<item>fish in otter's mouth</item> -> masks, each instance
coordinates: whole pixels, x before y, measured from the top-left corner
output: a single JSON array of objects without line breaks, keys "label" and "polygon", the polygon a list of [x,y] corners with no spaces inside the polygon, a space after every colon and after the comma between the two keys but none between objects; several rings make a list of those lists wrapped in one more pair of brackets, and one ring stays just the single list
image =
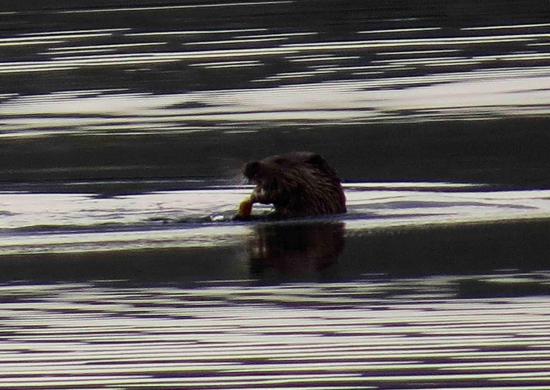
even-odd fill
[{"label": "fish in otter's mouth", "polygon": [[236,218],[241,219],[249,219],[253,203],[272,204],[275,210],[273,215],[282,218],[342,213],[346,213],[345,197],[340,180],[336,173],[320,155],[309,152],[293,152],[287,154],[271,156],[261,160],[249,162],[244,166],[243,173],[246,178],[256,186],[251,195],[241,203]]}]

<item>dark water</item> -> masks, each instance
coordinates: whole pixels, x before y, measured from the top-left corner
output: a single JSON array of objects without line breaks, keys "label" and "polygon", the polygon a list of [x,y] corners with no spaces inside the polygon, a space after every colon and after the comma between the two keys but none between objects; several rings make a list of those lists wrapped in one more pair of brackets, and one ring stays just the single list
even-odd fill
[{"label": "dark water", "polygon": [[0,180],[12,182],[31,181],[202,177],[209,180],[233,178],[243,161],[289,150],[315,150],[328,157],[347,181],[384,180],[425,180],[506,183],[545,186],[548,181],[548,104],[550,99],[548,3],[539,1],[435,2],[427,6],[424,2],[389,1],[379,5],[361,1],[331,2],[324,1],[192,2],[140,1],[136,2],[96,1],[6,1],[2,15],[0,49],[2,150],[0,156]]},{"label": "dark water", "polygon": [[[0,17],[0,389],[145,388],[228,389],[453,389],[545,389],[550,387],[550,279],[548,258],[550,253],[550,133],[550,3],[539,1],[272,1],[2,1]],[[349,212],[343,216],[272,222],[232,222],[231,215],[252,189],[241,182],[240,167],[248,160],[292,150],[314,150],[325,156],[344,179]]]}]

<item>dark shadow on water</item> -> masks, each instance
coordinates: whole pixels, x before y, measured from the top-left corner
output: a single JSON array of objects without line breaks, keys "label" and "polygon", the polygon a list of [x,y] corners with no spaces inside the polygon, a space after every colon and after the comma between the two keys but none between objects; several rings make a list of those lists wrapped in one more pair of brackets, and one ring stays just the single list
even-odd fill
[{"label": "dark shadow on water", "polygon": [[505,278],[501,279],[495,278],[475,278],[464,280],[457,282],[457,296],[460,298],[470,298],[475,299],[484,298],[537,296],[550,295],[550,284],[548,278],[535,277],[525,278],[518,277],[514,279]]},{"label": "dark shadow on water", "polygon": [[17,281],[54,282],[79,281],[126,281],[139,284],[160,283],[172,283],[185,285],[206,280],[224,280],[241,279],[247,277],[247,269],[240,261],[235,247],[227,248],[210,248],[184,249],[178,248],[147,250],[134,250],[99,252],[66,253],[6,256],[0,260],[0,281],[7,282]]},{"label": "dark shadow on water", "polygon": [[548,256],[550,252],[550,221],[515,221],[475,224],[398,228],[376,231],[360,231],[347,234],[346,249],[341,259],[341,263],[346,264],[348,274],[352,274],[354,268],[356,273],[380,273],[400,277],[420,277],[432,275],[476,275],[502,270],[532,271],[549,269]]},{"label": "dark shadow on water", "polygon": [[250,261],[251,276],[262,278],[302,278],[310,276],[318,276],[329,279],[333,276],[334,266],[345,247],[345,228],[343,223],[329,223],[277,224],[261,224],[255,227],[253,238],[247,243],[247,250]]},{"label": "dark shadow on water", "polygon": [[458,295],[466,297],[484,295],[497,296],[545,294],[550,292],[546,285],[530,281],[512,285],[502,280],[497,284],[480,279],[480,275],[497,278],[508,273],[543,273],[549,269],[548,258],[550,251],[550,221],[517,222],[469,225],[419,227],[345,231],[344,223],[311,221],[295,222],[258,223],[240,245],[223,247],[183,248],[106,252],[1,256],[0,261],[0,282],[30,281],[50,283],[70,281],[120,281],[136,285],[165,284],[194,287],[202,283],[275,284],[290,282],[349,282],[369,279],[374,275],[388,280],[406,278],[425,278],[435,276],[452,276],[467,281],[456,286]]},{"label": "dark shadow on water", "polygon": [[[38,142],[32,138],[5,139],[0,146],[0,183],[3,190],[25,189],[47,191],[87,191],[110,194],[132,193],[156,190],[173,190],[189,188],[190,181],[183,178],[218,184],[221,179],[225,184],[235,179],[241,166],[247,161],[297,150],[311,150],[321,154],[332,164],[345,182],[409,182],[414,181],[484,183],[513,188],[548,188],[550,184],[550,156],[546,148],[550,143],[549,122],[548,118],[522,118],[509,120],[386,124],[365,124],[345,126],[317,126],[313,132],[302,128],[264,128],[257,132],[228,134],[212,131],[173,135],[168,134],[116,137],[105,135],[45,138]],[[68,182],[74,183],[68,189],[59,184]]]}]

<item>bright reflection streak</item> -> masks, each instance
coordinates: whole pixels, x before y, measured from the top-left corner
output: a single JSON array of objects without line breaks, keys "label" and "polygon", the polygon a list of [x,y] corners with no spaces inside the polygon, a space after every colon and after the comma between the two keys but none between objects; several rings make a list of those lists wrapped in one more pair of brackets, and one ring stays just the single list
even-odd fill
[{"label": "bright reflection streak", "polygon": [[55,34],[44,36],[30,36],[26,37],[6,38],[0,38],[0,43],[21,42],[25,42],[40,41],[56,39],[56,40],[63,39],[93,38],[102,37],[107,37],[113,35],[110,33],[75,33],[73,34]]},{"label": "bright reflection streak", "polygon": [[194,30],[172,31],[144,32],[142,33],[126,33],[125,36],[157,36],[190,35],[194,35],[217,34],[240,33],[247,32],[254,32],[267,31],[267,29],[261,28],[256,29],[248,29],[210,30]]},{"label": "bright reflection streak", "polygon": [[[228,124],[255,121],[306,121],[311,125],[315,121],[321,124],[331,121],[354,122],[442,120],[446,118],[465,119],[523,116],[548,113],[550,95],[546,91],[550,86],[547,67],[521,69],[507,68],[468,72],[443,73],[425,76],[383,78],[361,81],[326,82],[240,90],[193,92],[183,94],[161,95],[117,93],[115,91],[55,94],[40,96],[12,97],[0,106],[4,131],[31,131],[55,127],[57,134],[94,131],[87,126],[93,125],[98,129],[112,126],[113,133],[134,124],[137,132],[154,131],[164,124],[166,128],[177,126],[182,129],[188,128],[193,120],[213,124],[221,120]],[[331,75],[339,71],[376,71],[401,64],[391,64],[351,67],[323,66],[310,71],[278,74],[257,82]],[[57,67],[27,63],[16,66],[8,63],[0,63],[0,73],[69,69],[69,61],[56,61]],[[192,65],[213,69],[249,66],[254,68],[263,64],[257,60],[199,62]],[[427,66],[451,66],[455,60],[439,64],[426,62]],[[134,56],[127,59],[130,63],[149,63]],[[189,104],[193,106],[181,108],[176,106]],[[19,117],[30,114],[34,117]],[[65,115],[56,118],[51,115]],[[147,122],[152,126],[147,130]]]},{"label": "bright reflection streak", "polygon": [[474,27],[462,28],[462,30],[467,31],[489,30],[512,29],[520,29],[536,27],[549,27],[550,23],[540,23],[536,24],[529,24],[507,25],[502,25]]},{"label": "bright reflection streak", "polygon": [[115,28],[111,29],[96,29],[74,30],[66,30],[56,31],[42,32],[30,33],[22,34],[22,36],[30,36],[34,37],[43,36],[48,36],[52,35],[54,36],[70,34],[74,34],[77,36],[81,34],[96,33],[110,33],[117,32],[130,31],[130,28]]},{"label": "bright reflection streak", "polygon": [[250,35],[243,35],[237,36],[237,38],[256,39],[268,38],[283,37],[289,38],[291,37],[295,37],[310,36],[317,35],[320,33],[314,32],[300,32],[298,33],[280,33],[272,34]]},{"label": "bright reflection streak", "polygon": [[0,40],[0,46],[18,46],[39,45],[49,45],[63,43],[66,41],[46,40],[39,40],[31,42],[25,41],[4,41]]},{"label": "bright reflection streak", "polygon": [[92,50],[99,49],[113,49],[128,48],[150,46],[159,46],[166,45],[166,42],[154,42],[150,43],[143,43],[121,44],[94,45],[84,46],[69,46],[50,48],[47,50],[52,52],[65,51],[69,52],[72,51],[76,51],[88,49]]},{"label": "bright reflection streak", "polygon": [[[325,55],[327,56],[319,55],[315,55],[313,56],[289,56],[289,61],[294,62],[321,62],[332,61],[351,60],[355,60],[361,58],[357,56],[335,56]],[[337,68],[340,69],[340,67]]]},{"label": "bright reflection streak", "polygon": [[190,46],[198,46],[227,44],[246,43],[270,42],[285,41],[289,38],[283,37],[273,37],[271,38],[260,38],[240,39],[222,40],[214,41],[210,41],[194,42],[186,43],[183,45]]},{"label": "bright reflection streak", "polygon": [[296,48],[302,51],[325,50],[330,49],[346,49],[390,47],[425,46],[448,45],[467,45],[477,43],[518,42],[550,37],[550,34],[543,33],[537,34],[500,35],[490,36],[466,37],[432,38],[404,39],[351,41],[332,42],[318,43],[290,44],[283,45],[282,47]]},{"label": "bright reflection streak", "polygon": [[254,67],[263,66],[263,64],[259,62],[253,61],[235,61],[233,62],[216,62],[196,64],[192,64],[192,66],[201,66],[207,69],[216,69],[233,68],[250,67]]},{"label": "bright reflection streak", "polygon": [[268,1],[246,2],[235,2],[223,3],[205,4],[183,5],[174,5],[166,6],[148,7],[144,6],[140,7],[122,8],[110,8],[94,9],[80,10],[60,11],[57,13],[64,14],[96,13],[132,12],[157,11],[171,11],[179,9],[189,9],[212,8],[220,8],[242,6],[274,5],[292,4],[295,1],[280,0],[278,1]]},{"label": "bright reflection streak", "polygon": [[[77,194],[39,194],[10,193],[0,194],[0,204],[3,211],[0,228],[4,233],[0,237],[0,245],[3,254],[26,252],[51,252],[95,251],[131,248],[204,247],[235,244],[250,232],[248,227],[228,224],[204,224],[208,217],[219,215],[225,222],[234,214],[236,206],[252,189],[239,187],[232,190],[196,190],[165,192],[107,198],[98,198]],[[458,184],[433,183],[372,183],[368,185],[359,183],[345,186],[350,218],[344,217],[348,231],[356,231],[413,226],[454,225],[475,222],[511,221],[550,218],[550,191],[540,191],[480,192],[476,189],[468,191],[470,187]],[[178,220],[189,220],[180,230],[173,225]],[[173,224],[160,229],[155,220]],[[355,218],[352,216],[365,214],[369,218]],[[8,232],[28,232],[14,235]],[[449,187],[453,192],[442,191]],[[45,228],[48,234],[41,233]],[[104,227],[110,227],[106,233]]]},{"label": "bright reflection streak", "polygon": [[402,51],[398,51],[384,52],[376,53],[376,55],[383,56],[388,56],[411,55],[434,54],[452,53],[456,53],[461,51],[457,49],[441,49],[439,50],[424,50]]}]

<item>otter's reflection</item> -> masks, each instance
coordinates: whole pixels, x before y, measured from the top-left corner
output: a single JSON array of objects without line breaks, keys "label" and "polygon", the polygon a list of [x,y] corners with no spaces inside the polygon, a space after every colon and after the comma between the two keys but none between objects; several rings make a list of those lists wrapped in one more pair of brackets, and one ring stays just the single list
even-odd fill
[{"label": "otter's reflection", "polygon": [[345,229],[343,223],[299,223],[294,224],[261,224],[255,227],[254,236],[249,242],[247,248],[250,261],[251,273],[260,274],[269,269],[273,269],[288,276],[296,275],[297,276],[324,270],[336,262],[343,250],[345,243],[344,233]]}]

